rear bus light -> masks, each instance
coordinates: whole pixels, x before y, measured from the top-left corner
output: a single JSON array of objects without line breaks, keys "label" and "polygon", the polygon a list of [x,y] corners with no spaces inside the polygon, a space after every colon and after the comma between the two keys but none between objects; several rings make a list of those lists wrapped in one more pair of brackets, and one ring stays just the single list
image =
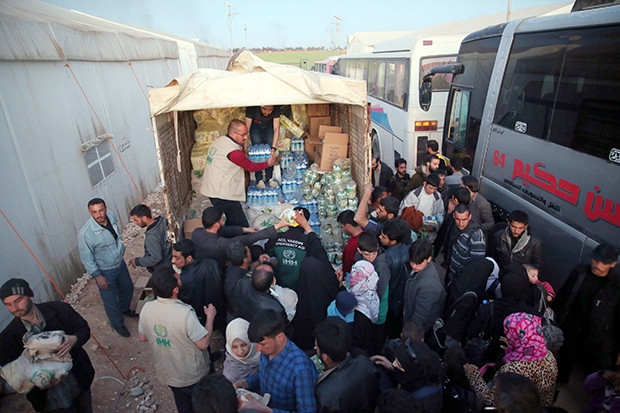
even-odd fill
[{"label": "rear bus light", "polygon": [[418,131],[436,131],[438,122],[436,121],[415,121],[415,126],[414,130],[417,132]]}]

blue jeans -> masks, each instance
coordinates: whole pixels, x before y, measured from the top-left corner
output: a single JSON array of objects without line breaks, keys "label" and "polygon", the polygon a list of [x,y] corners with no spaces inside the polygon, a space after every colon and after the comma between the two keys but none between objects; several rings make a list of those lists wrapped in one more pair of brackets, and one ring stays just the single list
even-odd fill
[{"label": "blue jeans", "polygon": [[[266,123],[262,124],[258,123],[252,123],[250,129],[250,135],[251,141],[253,145],[260,144],[268,144],[271,149],[272,145],[274,132],[273,127],[273,121]],[[272,166],[265,169],[265,181],[271,179],[273,175],[273,166]],[[263,171],[259,171],[254,173],[257,181],[263,179]]]},{"label": "blue jeans", "polygon": [[107,279],[109,284],[106,290],[99,288],[100,295],[105,309],[106,314],[112,326],[116,328],[124,326],[123,313],[130,309],[130,305],[133,295],[134,285],[130,277],[127,266],[123,261],[120,266],[111,270],[101,270],[102,275]]}]

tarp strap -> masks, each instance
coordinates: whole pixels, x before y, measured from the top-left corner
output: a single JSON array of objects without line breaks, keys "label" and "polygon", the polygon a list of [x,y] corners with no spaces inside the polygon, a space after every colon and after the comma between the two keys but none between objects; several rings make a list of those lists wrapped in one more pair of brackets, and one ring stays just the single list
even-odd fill
[{"label": "tarp strap", "polygon": [[177,151],[177,168],[178,172],[182,172],[181,156],[181,152],[179,143],[178,124],[178,111],[175,110],[173,113],[174,123],[175,136],[175,140]]}]

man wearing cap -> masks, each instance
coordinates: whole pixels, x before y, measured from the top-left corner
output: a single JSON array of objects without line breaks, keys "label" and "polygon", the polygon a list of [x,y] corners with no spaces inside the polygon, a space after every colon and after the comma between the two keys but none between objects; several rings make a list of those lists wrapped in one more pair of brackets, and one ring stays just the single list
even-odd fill
[{"label": "man wearing cap", "polygon": [[46,331],[63,330],[65,340],[58,350],[57,355],[61,357],[68,353],[72,356],[73,367],[67,376],[47,389],[34,388],[26,394],[35,411],[68,411],[82,413],[92,413],[92,407],[90,387],[94,377],[94,370],[90,360],[83,346],[90,337],[90,329],[86,321],[66,302],[48,302],[34,305],[33,298],[34,294],[28,283],[24,279],[11,278],[0,287],[0,297],[6,307],[15,317],[0,334],[0,366],[6,365],[19,357],[24,350],[22,338],[27,333],[35,334]]},{"label": "man wearing cap", "polygon": [[574,269],[561,289],[553,303],[564,335],[564,343],[559,353],[558,362],[559,371],[558,382],[567,382],[575,362],[583,364],[587,374],[603,369],[613,369],[620,360],[619,354],[620,346],[620,272],[617,267],[618,251],[610,244],[601,244],[594,249],[590,264],[581,264]]},{"label": "man wearing cap", "polygon": [[121,239],[121,228],[118,218],[112,211],[108,211],[104,200],[100,198],[93,198],[88,203],[88,209],[91,217],[81,229],[78,235],[78,247],[81,260],[86,270],[95,280],[98,287],[107,316],[113,328],[123,337],[129,337],[130,333],[124,323],[123,315],[130,317],[137,317],[136,313],[130,309],[134,286],[123,258],[125,247]]}]

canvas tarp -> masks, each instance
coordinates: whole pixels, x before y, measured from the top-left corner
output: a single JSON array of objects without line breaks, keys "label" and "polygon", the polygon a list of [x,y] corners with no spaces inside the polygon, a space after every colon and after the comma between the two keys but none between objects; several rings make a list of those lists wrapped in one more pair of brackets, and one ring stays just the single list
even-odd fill
[{"label": "canvas tarp", "polygon": [[335,103],[366,106],[366,83],[348,78],[308,71],[292,66],[266,62],[246,50],[232,57],[227,71],[203,69],[188,75],[173,79],[166,87],[151,90],[149,94],[149,103],[152,116],[174,111],[191,111],[195,110],[266,105]]}]

